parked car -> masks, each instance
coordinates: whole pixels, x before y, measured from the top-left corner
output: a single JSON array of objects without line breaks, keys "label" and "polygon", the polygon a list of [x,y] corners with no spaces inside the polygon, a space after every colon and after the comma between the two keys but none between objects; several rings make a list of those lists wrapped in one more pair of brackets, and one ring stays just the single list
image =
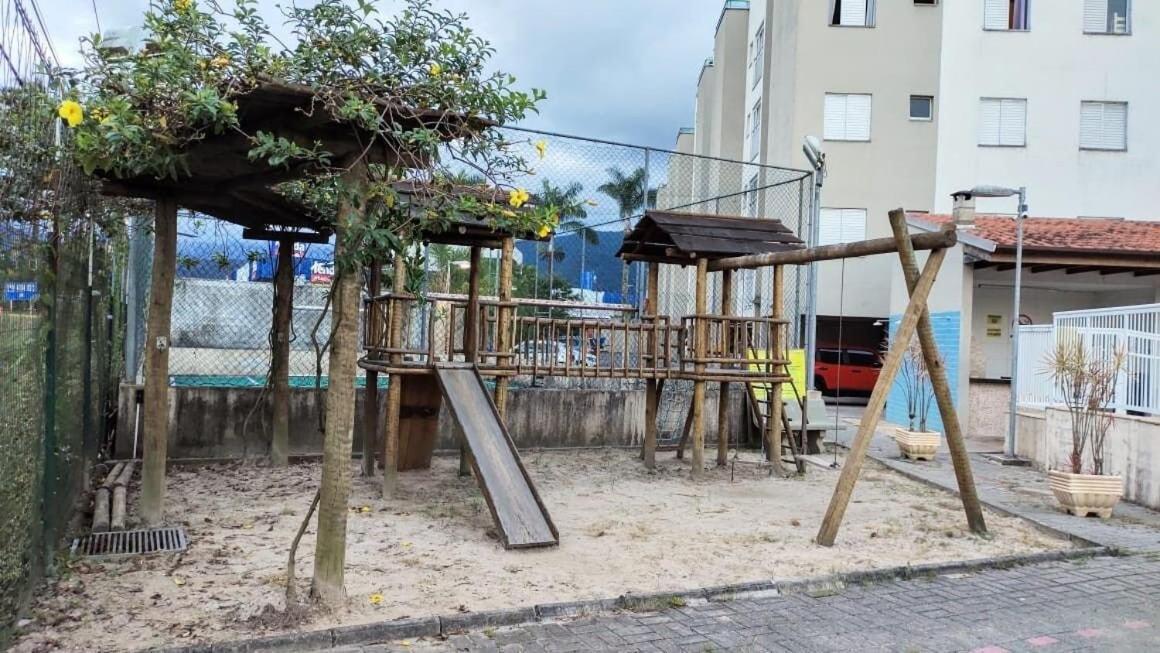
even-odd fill
[{"label": "parked car", "polygon": [[816,354],[814,369],[815,387],[825,395],[844,394],[867,394],[871,392],[878,378],[882,362],[878,353],[869,349],[857,348],[833,348],[819,347]]},{"label": "parked car", "polygon": [[517,354],[519,364],[523,366],[531,366],[537,364],[543,367],[563,367],[567,365],[595,367],[597,359],[591,354],[585,354],[577,347],[569,347],[566,343],[547,341],[523,341],[512,350]]}]

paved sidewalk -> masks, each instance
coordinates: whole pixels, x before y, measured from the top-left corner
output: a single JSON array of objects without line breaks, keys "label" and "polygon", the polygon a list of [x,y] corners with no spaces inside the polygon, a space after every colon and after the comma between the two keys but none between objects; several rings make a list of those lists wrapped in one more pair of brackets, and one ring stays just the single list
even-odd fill
[{"label": "paved sidewalk", "polygon": [[1025,651],[1160,651],[1160,555],[1139,555],[1042,564],[1008,569],[852,587],[828,596],[793,595],[686,606],[657,613],[625,613],[558,623],[545,623],[457,635],[445,641],[420,640],[347,649],[366,653],[388,651],[498,651],[521,652],[576,651],[791,651],[801,653],[827,651],[975,651],[993,653]]}]

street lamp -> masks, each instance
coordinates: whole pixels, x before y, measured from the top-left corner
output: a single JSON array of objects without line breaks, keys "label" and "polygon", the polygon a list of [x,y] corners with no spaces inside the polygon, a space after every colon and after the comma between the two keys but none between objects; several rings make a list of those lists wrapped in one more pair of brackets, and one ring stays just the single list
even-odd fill
[{"label": "street lamp", "polygon": [[1016,188],[982,185],[966,191],[958,191],[954,196],[969,196],[991,198],[1018,197],[1018,205],[1016,219],[1016,249],[1015,274],[1013,296],[1013,314],[1010,334],[1011,342],[1010,398],[1008,428],[1005,439],[1004,458],[1011,460],[1017,459],[1015,449],[1015,438],[1017,417],[1019,340],[1018,335],[1019,318],[1021,314],[1021,280],[1023,245],[1023,221],[1028,211],[1026,200],[1026,187],[1022,186]]},{"label": "street lamp", "polygon": [[[821,143],[816,136],[805,136],[803,143],[803,151],[813,170],[814,182],[812,192],[809,232],[807,236],[808,246],[815,248],[818,244],[820,229],[820,197],[826,171],[825,154],[821,147]],[[807,387],[814,389],[814,368],[816,353],[817,307],[817,285],[818,279],[817,262],[810,262],[807,272],[808,276],[806,330],[805,336],[806,354],[805,366]],[[775,313],[778,307],[774,307]]]}]

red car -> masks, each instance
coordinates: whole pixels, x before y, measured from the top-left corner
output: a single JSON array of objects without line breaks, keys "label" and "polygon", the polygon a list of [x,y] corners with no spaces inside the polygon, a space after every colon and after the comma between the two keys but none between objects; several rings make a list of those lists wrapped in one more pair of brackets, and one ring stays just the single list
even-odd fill
[{"label": "red car", "polygon": [[844,394],[867,394],[871,392],[878,378],[882,363],[878,353],[868,349],[821,347],[816,352],[814,371],[814,383],[816,389],[827,395]]}]

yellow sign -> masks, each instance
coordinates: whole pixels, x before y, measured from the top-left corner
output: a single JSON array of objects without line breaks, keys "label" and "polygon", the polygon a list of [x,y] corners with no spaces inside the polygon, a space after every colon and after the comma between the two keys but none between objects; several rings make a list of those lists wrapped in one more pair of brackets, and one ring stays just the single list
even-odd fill
[{"label": "yellow sign", "polygon": [[1002,337],[1002,323],[1003,319],[1001,315],[992,314],[988,314],[986,318],[986,337]]},{"label": "yellow sign", "polygon": [[[806,391],[806,357],[804,349],[788,350],[789,374],[793,384],[782,384],[782,400],[797,400],[798,395],[804,395]],[[768,383],[752,383],[754,398],[760,402],[765,401],[769,387]],[[759,350],[749,349],[746,356],[751,360],[762,360],[768,357],[768,350]],[[764,371],[765,365],[758,363],[750,363],[748,367],[752,371]]]}]

